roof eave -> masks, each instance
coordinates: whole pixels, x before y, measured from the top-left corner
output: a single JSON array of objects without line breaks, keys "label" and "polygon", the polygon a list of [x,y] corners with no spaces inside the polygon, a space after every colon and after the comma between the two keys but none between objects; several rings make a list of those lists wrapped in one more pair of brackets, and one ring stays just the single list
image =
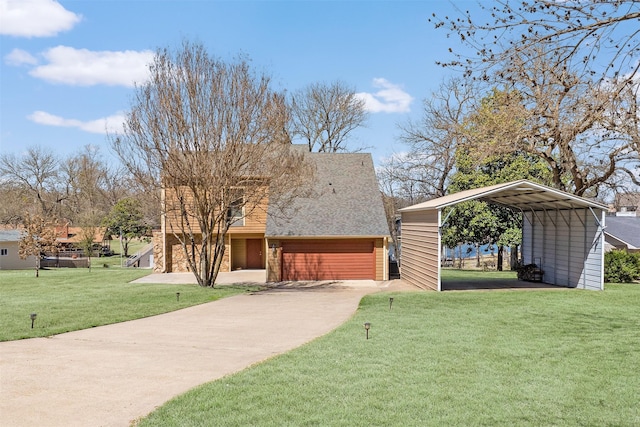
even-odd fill
[{"label": "roof eave", "polygon": [[[462,192],[461,197],[455,197],[456,193],[452,194],[451,200],[447,200],[442,203],[437,203],[437,199],[401,209],[400,212],[410,212],[432,210],[439,210],[460,203],[473,200],[482,200],[491,203],[497,203],[490,200],[486,200],[490,195],[502,192],[522,186],[527,186],[522,190],[533,189],[547,193],[552,193],[558,196],[562,200],[533,202],[532,205],[541,205],[556,204],[560,202],[568,203],[567,209],[575,209],[576,204],[583,208],[588,207],[599,209],[608,210],[607,206],[596,202],[539,184],[526,180],[520,180],[492,186],[473,190],[469,190]],[[522,205],[503,203],[500,204],[517,208],[522,210]],[[536,209],[529,205],[528,210],[535,210],[556,209],[557,207],[542,208]]]}]

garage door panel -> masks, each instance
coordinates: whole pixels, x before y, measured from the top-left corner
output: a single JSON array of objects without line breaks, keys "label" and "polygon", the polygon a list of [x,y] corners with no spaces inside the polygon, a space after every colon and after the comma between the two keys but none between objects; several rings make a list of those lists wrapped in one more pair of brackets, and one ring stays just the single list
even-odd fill
[{"label": "garage door panel", "polygon": [[320,242],[308,241],[282,242],[282,276],[284,280],[342,280],[375,279],[374,241],[324,241]]}]

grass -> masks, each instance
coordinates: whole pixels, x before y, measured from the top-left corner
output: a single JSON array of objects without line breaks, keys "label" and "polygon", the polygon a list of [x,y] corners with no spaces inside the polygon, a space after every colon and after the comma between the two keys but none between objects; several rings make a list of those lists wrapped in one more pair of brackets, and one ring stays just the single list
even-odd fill
[{"label": "grass", "polygon": [[[118,239],[114,239],[111,243],[111,249],[114,253],[114,255],[106,257],[91,257],[91,264],[92,268],[115,267],[120,267],[126,260],[120,246],[120,243]],[[129,255],[133,255],[150,243],[143,239],[134,239],[129,242],[128,253]]]},{"label": "grass", "polygon": [[[215,300],[256,288],[224,286],[212,289],[202,288],[196,285],[134,284],[128,282],[149,274],[148,270],[111,268],[99,268],[90,269],[60,269],[40,270],[40,278],[34,278],[34,270],[0,271],[0,341],[6,341],[27,338],[49,336],[61,333],[151,316]],[[31,328],[30,313],[38,313],[32,330]],[[175,292],[180,292],[179,302]]]},{"label": "grass", "polygon": [[[640,285],[608,284],[604,292],[565,290],[373,294],[364,298],[355,316],[335,331],[304,346],[239,373],[199,387],[172,400],[141,421],[140,426],[260,425],[265,426],[484,426],[507,425],[530,426],[640,426],[639,386],[640,381]],[[364,322],[371,322],[370,339],[365,341]],[[393,309],[389,310],[389,296],[394,297]]]},{"label": "grass", "polygon": [[468,281],[470,282],[497,279],[517,279],[517,272],[509,270],[500,271],[490,270],[486,271],[476,270],[469,270],[453,268],[441,268],[442,280]]}]

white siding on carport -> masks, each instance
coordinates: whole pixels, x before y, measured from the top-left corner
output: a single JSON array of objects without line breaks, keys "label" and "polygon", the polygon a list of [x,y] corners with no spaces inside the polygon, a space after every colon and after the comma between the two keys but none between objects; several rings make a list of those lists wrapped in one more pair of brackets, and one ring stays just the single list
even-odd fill
[{"label": "white siding on carport", "polygon": [[538,263],[544,272],[543,282],[560,286],[573,287],[598,290],[603,273],[603,242],[602,233],[599,223],[603,223],[604,217],[602,211],[593,211],[589,209],[575,209],[571,210],[552,210],[524,212],[522,258],[525,264]]}]

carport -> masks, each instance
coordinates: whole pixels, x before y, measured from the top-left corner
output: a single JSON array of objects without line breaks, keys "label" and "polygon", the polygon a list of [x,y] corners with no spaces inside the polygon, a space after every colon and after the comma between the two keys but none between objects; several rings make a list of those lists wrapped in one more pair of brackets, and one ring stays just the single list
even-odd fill
[{"label": "carport", "polygon": [[536,264],[544,271],[542,283],[564,287],[597,290],[604,290],[604,231],[607,206],[587,199],[526,180],[519,180],[460,192],[401,209],[402,227],[401,278],[412,285],[442,291],[441,274],[441,230],[450,215],[455,215],[455,209],[449,210],[447,216],[443,217],[443,210],[465,201],[478,200],[492,204],[505,206],[521,211],[523,218],[521,257],[524,264]]}]

